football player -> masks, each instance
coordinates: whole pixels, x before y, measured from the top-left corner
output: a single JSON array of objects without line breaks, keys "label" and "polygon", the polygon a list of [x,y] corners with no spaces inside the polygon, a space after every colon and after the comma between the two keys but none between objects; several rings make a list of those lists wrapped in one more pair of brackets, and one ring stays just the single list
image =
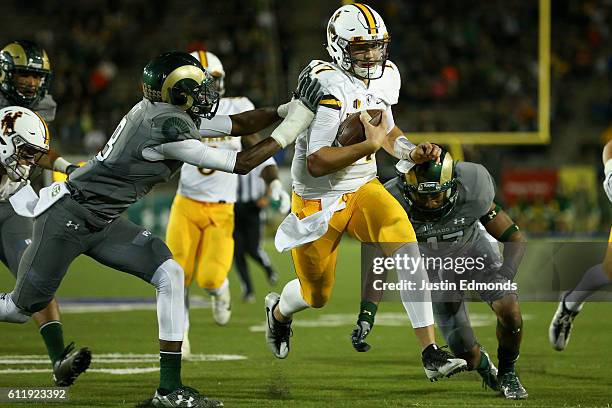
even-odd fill
[{"label": "football player", "polygon": [[[52,72],[46,51],[31,41],[15,41],[4,47],[0,52],[0,109],[13,105],[30,109],[38,114],[47,122],[53,121],[56,109],[56,103],[48,92]],[[33,318],[45,343],[52,364],[55,384],[59,386],[69,386],[74,382],[78,375],[88,368],[91,358],[90,349],[82,348],[71,354],[73,344],[65,347],[58,303],[54,298],[46,308],[33,314]],[[15,181],[7,175],[3,176],[0,192],[0,233],[2,240],[0,247],[0,258],[12,274],[16,277],[20,258],[32,237],[32,220],[17,215],[7,200],[22,184],[27,177],[31,166],[26,166],[23,177]],[[47,146],[42,156],[37,161],[36,165],[65,173],[76,168]],[[20,111],[14,111],[18,116]]]},{"label": "football player", "polygon": [[[494,202],[495,188],[491,177],[483,165],[467,162],[455,163],[449,153],[443,149],[439,159],[412,166],[405,162],[398,163],[398,177],[386,183],[385,187],[408,214],[413,226],[423,254],[438,259],[473,259],[482,262],[481,267],[474,267],[469,270],[445,269],[436,263],[426,263],[431,283],[456,282],[457,289],[439,290],[433,295],[435,320],[454,354],[468,361],[468,370],[477,370],[487,386],[502,392],[507,399],[525,399],[528,395],[518,379],[514,367],[518,358],[522,335],[522,318],[516,292],[511,290],[477,290],[481,299],[489,304],[497,318],[498,359],[499,367],[495,367],[486,352],[477,341],[471,326],[467,309],[460,286],[459,280],[502,284],[513,280],[524,252],[523,236],[520,230],[503,210]],[[500,242],[505,243],[503,259],[499,251],[497,242],[491,243],[486,232]],[[354,346],[364,341],[364,336],[357,329],[353,334]],[[363,326],[364,317],[360,315],[358,321],[358,329]],[[372,326],[367,326],[366,336]]]},{"label": "football player", "polygon": [[[562,298],[553,317],[549,327],[549,340],[551,345],[555,350],[562,351],[565,349],[569,341],[573,323],[575,318],[581,310],[587,298],[600,289],[611,284],[612,284],[612,227],[611,229],[607,249],[603,263],[594,266],[589,269],[575,288],[563,294]],[[609,200],[612,202],[612,141],[609,141],[604,147],[602,156],[604,167],[604,179],[603,186]]]},{"label": "football player", "polygon": [[[32,241],[20,263],[17,283],[13,291],[0,297],[0,321],[23,323],[35,312],[47,307],[71,263],[79,254],[86,254],[103,264],[139,277],[156,288],[160,354],[160,384],[151,402],[155,406],[172,407],[183,406],[186,399],[192,407],[220,407],[222,403],[205,397],[181,382],[181,344],[184,331],[184,273],[163,241],[145,229],[119,216],[132,204],[147,194],[156,184],[166,181],[186,162],[201,167],[230,172],[246,173],[280,149],[293,142],[298,133],[309,125],[321,95],[318,82],[305,75],[299,85],[298,97],[280,110],[285,119],[267,139],[242,152],[214,149],[200,142],[199,121],[214,115],[218,99],[212,79],[197,60],[189,54],[175,51],[162,54],[149,62],[143,71],[142,84],[144,98],[125,115],[103,149],[85,165],[74,171],[67,182],[58,182],[40,191],[40,199],[26,186],[11,198],[11,203],[23,213],[35,217]],[[228,134],[250,134],[279,119],[276,108],[267,108],[227,117],[221,121],[229,125]]]},{"label": "football player", "polygon": [[[227,276],[231,268],[234,249],[234,204],[236,200],[237,181],[238,175],[210,169],[201,168],[185,163],[181,169],[178,189],[172,205],[166,236],[166,242],[174,257],[185,272],[185,284],[188,289],[194,278],[198,286],[208,292],[212,297],[212,311],[214,321],[221,326],[227,324],[231,315],[229,282]],[[253,103],[246,97],[223,97],[225,90],[224,84],[225,74],[224,68],[218,57],[211,52],[200,50],[191,53],[213,77],[220,97],[216,115],[231,115],[255,109]],[[213,148],[237,151],[241,151],[241,139],[229,136],[203,137],[202,142]],[[189,329],[188,290],[185,290],[185,333],[182,347],[183,357],[190,355]]]},{"label": "football player", "polygon": [[[378,181],[375,154],[381,146],[396,157],[419,162],[437,157],[440,149],[428,143],[415,148],[394,124],[391,108],[399,100],[400,76],[397,66],[387,59],[390,38],[382,17],[368,5],[357,3],[343,6],[334,12],[327,25],[327,50],[333,61],[329,62],[316,60],[311,62],[312,73],[321,83],[325,93],[310,128],[298,137],[292,164],[293,192],[291,213],[280,226],[276,236],[276,246],[279,251],[291,249],[297,277],[285,285],[281,294],[271,293],[265,298],[267,344],[277,358],[285,358],[289,352],[290,325],[294,314],[308,308],[321,308],[328,302],[334,284],[338,246],[345,231],[362,242],[378,243],[385,255],[401,254],[418,259],[419,253],[414,232],[405,212]],[[404,304],[422,349],[422,360],[427,377],[432,380],[451,375],[466,368],[465,360],[455,358],[435,344],[433,312],[427,294],[420,298],[406,291],[403,295]],[[366,140],[349,146],[339,146],[334,142],[341,122],[354,112],[363,112],[360,117],[365,128]],[[383,119],[378,127],[369,124],[368,109],[384,110]],[[413,276],[417,279],[428,279],[422,267]]]}]

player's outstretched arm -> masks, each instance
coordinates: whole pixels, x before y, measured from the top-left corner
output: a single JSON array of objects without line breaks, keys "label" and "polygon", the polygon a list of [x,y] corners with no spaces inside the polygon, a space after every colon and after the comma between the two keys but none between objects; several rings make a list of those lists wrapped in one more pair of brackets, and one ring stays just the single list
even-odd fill
[{"label": "player's outstretched arm", "polygon": [[498,205],[493,203],[489,211],[481,220],[487,232],[499,241],[505,243],[504,248],[504,261],[502,266],[499,271],[507,278],[511,280],[514,279],[525,251],[525,239],[519,228],[504,210]]},{"label": "player's outstretched arm", "polygon": [[387,153],[401,160],[409,160],[417,164],[423,163],[430,160],[434,160],[438,159],[441,153],[440,147],[429,142],[425,142],[418,145],[415,145],[407,139],[402,130],[395,125],[388,134],[383,143],[383,147]]},{"label": "player's outstretched arm", "polygon": [[36,164],[41,167],[45,169],[57,171],[63,173],[68,174],[75,169],[79,167],[71,163],[66,160],[60,156],[58,152],[53,149],[49,149],[49,152],[41,157]]},{"label": "player's outstretched arm", "polygon": [[360,115],[360,120],[364,126],[366,139],[362,142],[347,146],[326,146],[309,155],[307,159],[308,172],[314,177],[319,177],[327,175],[342,169],[352,164],[358,160],[371,154],[375,154],[381,147],[386,135],[385,124],[385,112],[383,112],[383,117],[377,126],[371,125],[369,122],[371,118],[367,111],[363,111]]}]

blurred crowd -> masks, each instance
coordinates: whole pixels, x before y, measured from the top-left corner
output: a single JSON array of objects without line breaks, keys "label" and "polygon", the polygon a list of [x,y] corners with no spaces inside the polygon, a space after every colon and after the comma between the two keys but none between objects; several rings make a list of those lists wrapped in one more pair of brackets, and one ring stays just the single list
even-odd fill
[{"label": "blurred crowd", "polygon": [[[70,7],[58,7],[52,2],[32,0],[25,9],[20,0],[4,1],[5,15],[15,16],[10,23],[14,34],[21,27],[32,27],[31,31],[3,41],[21,38],[37,41],[48,50],[53,70],[52,93],[58,103],[58,115],[52,127],[61,152],[92,155],[104,144],[123,115],[141,98],[140,77],[142,68],[152,56],[170,49],[194,50],[205,48],[219,55],[228,74],[226,81],[227,96],[246,95],[258,106],[276,104],[284,100],[295,79],[290,75],[303,60],[303,54],[321,56],[324,31],[331,5],[321,0],[318,14],[310,7],[308,17],[314,19],[309,32],[321,38],[315,50],[301,49],[295,20],[296,10],[305,3],[293,0],[281,3],[277,0],[231,0],[203,2],[184,0],[92,0],[70,3]],[[440,0],[406,2],[401,0],[367,1],[382,14],[392,34],[391,57],[402,73],[403,84],[396,116],[409,122],[400,124],[408,131],[537,131],[538,96],[538,1],[506,0],[452,2]],[[553,0],[552,4],[551,61],[551,131],[574,127],[589,133],[591,124],[607,130],[583,151],[589,162],[596,164],[602,141],[612,138],[612,0]],[[561,197],[550,202],[521,203],[511,209],[521,223],[536,232],[578,230],[594,223],[584,221],[579,197]]]}]

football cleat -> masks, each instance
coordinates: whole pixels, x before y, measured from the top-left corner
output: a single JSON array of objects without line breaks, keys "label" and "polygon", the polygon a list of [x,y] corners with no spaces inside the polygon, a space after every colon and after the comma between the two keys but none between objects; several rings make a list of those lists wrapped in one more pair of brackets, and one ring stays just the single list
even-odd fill
[{"label": "football cleat", "polygon": [[181,347],[181,351],[182,359],[188,359],[191,355],[191,350],[190,343],[188,335],[188,331],[185,331],[184,334],[182,343]]},{"label": "football cleat", "polygon": [[289,352],[289,339],[292,335],[291,322],[285,323],[278,322],[273,315],[273,310],[279,304],[280,297],[277,293],[271,292],[265,297],[266,325],[265,335],[268,346],[276,358],[282,359],[286,358]]},{"label": "football cleat", "polygon": [[357,322],[357,323],[351,335],[351,339],[354,349],[358,352],[365,352],[369,351],[371,347],[365,340],[373,327],[366,321],[361,320]]},{"label": "football cleat", "polygon": [[53,378],[56,385],[62,387],[66,387],[72,385],[78,376],[89,368],[91,361],[91,353],[90,349],[86,347],[82,348],[75,352],[71,352],[74,350],[74,342],[71,342],[64,350],[61,356],[53,365]]},{"label": "football cleat", "polygon": [[480,351],[486,358],[488,362],[487,366],[482,369],[477,369],[478,374],[480,375],[483,380],[483,388],[490,388],[495,391],[500,391],[497,375],[498,375],[498,369],[493,363],[489,355],[484,348],[481,347]]},{"label": "football cleat", "polygon": [[221,326],[225,325],[229,322],[231,315],[231,298],[229,288],[227,288],[221,295],[212,295],[212,310],[213,318],[216,323]]},{"label": "football cleat", "polygon": [[510,371],[502,375],[498,378],[501,392],[506,399],[525,399],[529,396],[526,390],[522,385],[518,377],[514,371]]},{"label": "football cleat", "polygon": [[443,377],[449,377],[467,369],[467,362],[463,359],[456,358],[451,354],[434,344],[430,344],[422,353],[422,360],[425,373],[428,379],[433,382]]},{"label": "football cleat", "polygon": [[271,286],[275,286],[278,283],[279,277],[277,273],[272,267],[268,267],[267,269],[266,267],[266,275],[268,282]]},{"label": "football cleat", "polygon": [[554,350],[563,351],[566,347],[569,341],[571,333],[573,322],[579,312],[574,312],[567,309],[563,299],[559,303],[559,304],[550,324],[549,329],[549,341]]},{"label": "football cleat", "polygon": [[30,318],[30,314],[23,311],[18,308],[14,303],[11,298],[10,293],[0,293],[0,321],[8,322],[13,323],[23,323],[27,322]]},{"label": "football cleat", "polygon": [[167,395],[163,395],[157,390],[150,403],[151,406],[156,407],[167,407],[172,408],[179,407],[202,408],[216,408],[225,406],[222,402],[210,399],[202,395],[196,390],[190,387],[182,386]]}]

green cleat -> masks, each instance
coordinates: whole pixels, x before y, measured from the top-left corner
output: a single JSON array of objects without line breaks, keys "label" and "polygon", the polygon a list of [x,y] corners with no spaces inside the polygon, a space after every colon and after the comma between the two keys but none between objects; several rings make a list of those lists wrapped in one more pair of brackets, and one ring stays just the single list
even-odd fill
[{"label": "green cleat", "polygon": [[519,399],[525,399],[529,396],[526,390],[522,385],[518,377],[514,371],[510,371],[498,377],[500,389],[505,398],[514,400]]}]

